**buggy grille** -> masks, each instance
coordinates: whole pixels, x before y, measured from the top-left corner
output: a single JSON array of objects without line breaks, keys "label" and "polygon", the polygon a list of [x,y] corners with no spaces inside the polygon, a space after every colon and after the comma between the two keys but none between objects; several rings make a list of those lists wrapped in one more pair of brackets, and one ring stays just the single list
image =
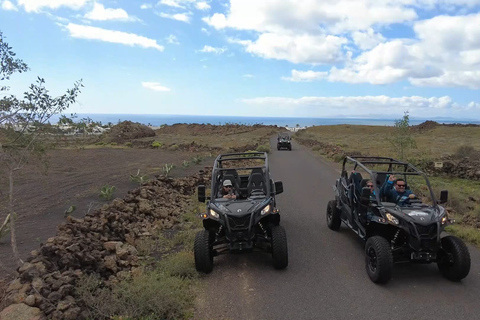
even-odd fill
[{"label": "buggy grille", "polygon": [[249,227],[249,224],[251,215],[245,215],[247,216],[239,217],[235,217],[229,216],[228,218],[229,224],[231,229],[236,230],[241,229],[245,229]]},{"label": "buggy grille", "polygon": [[437,236],[437,223],[436,223],[426,226],[415,224],[415,227],[421,239],[422,238],[427,238],[429,239]]}]

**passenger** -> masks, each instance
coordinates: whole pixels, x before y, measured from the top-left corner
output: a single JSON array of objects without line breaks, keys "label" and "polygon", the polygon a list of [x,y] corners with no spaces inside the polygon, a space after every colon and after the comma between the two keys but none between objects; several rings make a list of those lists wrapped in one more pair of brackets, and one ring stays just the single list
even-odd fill
[{"label": "passenger", "polygon": [[[371,192],[370,195],[369,200],[372,201],[377,201],[376,198],[376,194],[372,180],[367,180],[365,186],[369,188]],[[374,215],[371,209],[369,208],[366,215],[367,221],[371,221],[371,220]]]},{"label": "passenger", "polygon": [[223,181],[222,189],[218,192],[217,197],[218,198],[236,199],[239,197],[239,193],[238,192],[233,186],[231,181],[227,179]]},{"label": "passenger", "polygon": [[391,202],[396,203],[401,206],[408,204],[410,199],[416,198],[416,195],[410,190],[406,190],[406,184],[405,180],[400,178],[396,179],[394,175],[389,175],[388,178],[382,186],[382,193],[386,198],[387,202]]},{"label": "passenger", "polygon": [[371,192],[370,197],[370,201],[376,201],[376,193],[374,189],[374,186],[372,180],[367,180],[366,183],[366,187],[370,188]]}]

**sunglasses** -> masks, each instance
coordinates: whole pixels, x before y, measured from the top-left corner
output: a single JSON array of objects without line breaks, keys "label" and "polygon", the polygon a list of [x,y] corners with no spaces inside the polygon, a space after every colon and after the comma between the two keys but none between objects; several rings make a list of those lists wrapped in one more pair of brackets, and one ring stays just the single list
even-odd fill
[{"label": "sunglasses", "polygon": [[405,187],[405,185],[403,184],[397,184],[398,187]]},{"label": "sunglasses", "polygon": [[372,185],[367,185],[367,187],[371,188],[375,187]]},{"label": "sunglasses", "polygon": [[232,188],[232,186],[223,186],[226,188]]}]

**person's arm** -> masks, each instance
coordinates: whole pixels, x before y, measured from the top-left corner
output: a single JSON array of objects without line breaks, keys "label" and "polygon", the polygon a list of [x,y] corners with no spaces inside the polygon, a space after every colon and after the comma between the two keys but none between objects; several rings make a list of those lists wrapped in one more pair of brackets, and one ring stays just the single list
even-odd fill
[{"label": "person's arm", "polygon": [[381,200],[384,196],[388,198],[387,199],[392,197],[393,184],[395,179],[396,178],[392,175],[388,175],[385,181],[380,189],[380,193],[379,194]]}]

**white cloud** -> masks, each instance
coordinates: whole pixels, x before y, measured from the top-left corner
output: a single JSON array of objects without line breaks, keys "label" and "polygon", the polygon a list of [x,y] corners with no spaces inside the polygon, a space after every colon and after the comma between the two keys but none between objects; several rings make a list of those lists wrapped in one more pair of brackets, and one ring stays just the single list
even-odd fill
[{"label": "white cloud", "polygon": [[246,78],[254,78],[254,75],[250,74],[245,74],[241,77]]},{"label": "white cloud", "polygon": [[160,85],[158,82],[142,82],[142,86],[149,89],[156,91],[164,92],[168,92],[172,90],[171,89]]},{"label": "white cloud", "polygon": [[157,3],[159,5],[163,5],[178,8],[184,9],[186,7],[180,4],[181,1],[171,0],[162,0]]},{"label": "white cloud", "polygon": [[306,71],[291,70],[292,77],[282,77],[282,80],[285,80],[295,82],[309,82],[317,80],[325,79],[328,75],[328,72],[318,72],[310,70]]},{"label": "white cloud", "polygon": [[197,2],[195,5],[195,7],[199,10],[208,10],[212,7],[206,2],[200,1],[202,2]]},{"label": "white cloud", "polygon": [[385,38],[380,33],[376,33],[372,28],[369,28],[368,30],[364,32],[360,31],[355,31],[352,33],[352,37],[355,44],[362,50],[366,50],[371,49],[378,45],[380,43],[384,42]]},{"label": "white cloud", "polygon": [[190,22],[190,13],[186,13],[170,14],[162,12],[158,14],[161,17],[171,19],[188,23]]},{"label": "white cloud", "polygon": [[201,32],[206,33],[204,34],[210,35],[210,32],[205,28],[201,28]]},{"label": "white cloud", "polygon": [[217,29],[230,28],[241,30],[252,30],[260,32],[280,32],[288,30],[296,30],[306,32],[316,32],[321,26],[330,32],[337,34],[349,31],[365,30],[375,25],[398,23],[415,20],[418,16],[413,9],[407,6],[411,4],[402,4],[398,1],[360,0],[355,1],[347,0],[304,0],[300,6],[296,0],[271,0],[267,1],[247,0],[231,0],[229,9],[226,15],[222,13],[215,13],[210,17],[206,17],[204,21]]},{"label": "white cloud", "polygon": [[156,40],[151,39],[141,36],[135,34],[111,30],[104,29],[96,27],[75,24],[69,23],[66,27],[69,32],[71,37],[92,40],[96,40],[113,43],[117,43],[132,46],[137,46],[145,48],[154,48],[160,51],[164,50],[163,46],[157,44]]},{"label": "white cloud", "polygon": [[146,9],[150,9],[154,6],[151,4],[142,4],[140,7],[140,9],[144,10]]},{"label": "white cloud", "polygon": [[312,36],[307,34],[299,35],[294,35],[270,33],[262,33],[256,41],[230,39],[230,42],[237,43],[243,45],[246,51],[253,54],[264,58],[271,59],[286,60],[295,63],[321,64],[330,63],[335,63],[344,59],[342,52],[342,45],[347,43],[347,39],[335,36],[327,35]]},{"label": "white cloud", "polygon": [[6,0],[2,2],[1,7],[3,10],[10,11],[18,11],[17,7],[11,2],[7,0]]},{"label": "white cloud", "polygon": [[205,45],[201,50],[198,50],[201,52],[210,53],[221,54],[223,53],[228,49],[224,48],[212,47],[212,46]]},{"label": "white cloud", "polygon": [[72,9],[77,10],[83,7],[90,0],[18,0],[17,2],[19,6],[23,6],[27,12],[38,12],[44,7],[52,9],[57,9],[61,7],[67,7]]},{"label": "white cloud", "polygon": [[329,81],[339,81],[351,83],[357,83],[386,84],[406,80],[416,86],[447,87],[466,87],[472,89],[480,89],[480,27],[480,13],[464,16],[439,16],[415,23],[413,28],[417,36],[417,40],[398,39],[379,44],[371,50],[364,52],[354,59],[347,62],[344,67],[340,69],[335,67],[330,70]]},{"label": "white cloud", "polygon": [[242,102],[249,105],[261,106],[262,110],[274,108],[283,112],[294,114],[298,116],[335,116],[348,114],[350,117],[361,116],[380,118],[387,116],[392,117],[402,116],[406,110],[418,117],[426,116],[431,117],[432,114],[439,116],[443,115],[450,116],[452,109],[461,110],[480,109],[480,104],[476,102],[472,102],[464,106],[461,106],[453,101],[449,96],[427,98],[418,96],[391,97],[383,96],[319,97],[304,97],[300,98],[272,97],[261,97],[250,99],[243,99]]},{"label": "white cloud", "polygon": [[88,12],[84,17],[90,20],[106,21],[107,20],[122,20],[126,21],[131,20],[135,20],[130,17],[126,11],[122,9],[113,9],[109,8],[105,9],[103,5],[95,2],[92,11]]},{"label": "white cloud", "polygon": [[173,35],[169,35],[166,39],[167,43],[174,44],[178,44],[176,45],[180,44],[177,38],[175,38],[177,37]]}]

